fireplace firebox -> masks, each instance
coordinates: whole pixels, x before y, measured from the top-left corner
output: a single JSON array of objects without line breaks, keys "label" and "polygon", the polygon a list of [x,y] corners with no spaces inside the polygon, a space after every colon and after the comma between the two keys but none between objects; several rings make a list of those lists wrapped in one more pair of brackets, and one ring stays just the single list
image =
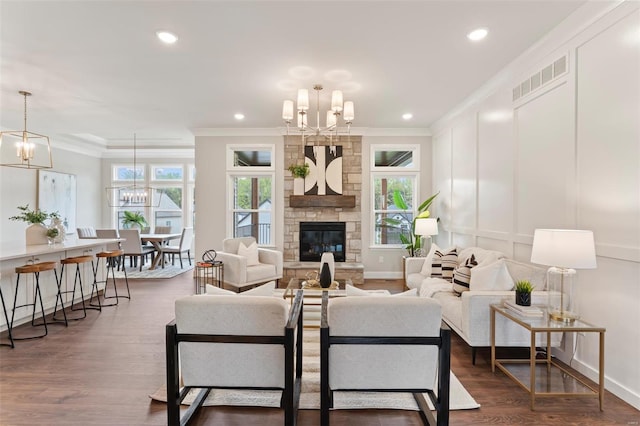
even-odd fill
[{"label": "fireplace firebox", "polygon": [[300,222],[299,243],[300,252],[299,261],[314,261],[319,262],[324,252],[332,252],[336,262],[345,262],[346,257],[345,252],[346,231],[345,222]]}]

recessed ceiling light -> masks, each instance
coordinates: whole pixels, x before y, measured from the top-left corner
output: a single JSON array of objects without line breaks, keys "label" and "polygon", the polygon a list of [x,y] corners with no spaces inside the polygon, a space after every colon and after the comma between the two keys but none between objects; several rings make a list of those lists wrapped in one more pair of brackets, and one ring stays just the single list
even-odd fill
[{"label": "recessed ceiling light", "polygon": [[236,113],[234,116],[235,119],[238,120],[243,120],[245,118],[244,114],[240,113]]},{"label": "recessed ceiling light", "polygon": [[473,41],[478,41],[483,39],[487,36],[488,32],[489,31],[485,28],[479,28],[475,30],[474,30],[467,34],[467,38]]},{"label": "recessed ceiling light", "polygon": [[406,113],[402,115],[402,118],[405,120],[409,120],[413,118],[413,115],[410,113]]},{"label": "recessed ceiling light", "polygon": [[166,31],[157,31],[156,34],[159,39],[163,42],[167,44],[171,44],[175,43],[178,39],[174,34]]}]

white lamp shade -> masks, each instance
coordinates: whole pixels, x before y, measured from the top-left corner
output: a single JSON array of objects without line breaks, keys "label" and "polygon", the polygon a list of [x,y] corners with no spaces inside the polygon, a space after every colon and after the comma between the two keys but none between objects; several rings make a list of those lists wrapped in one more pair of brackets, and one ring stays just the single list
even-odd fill
[{"label": "white lamp shade", "polygon": [[353,101],[346,101],[345,103],[344,101],[344,106],[343,117],[346,122],[352,122],[354,119],[354,105]]},{"label": "white lamp shade", "polygon": [[564,268],[583,269],[591,269],[596,268],[596,258],[593,231],[583,230],[553,229],[535,229],[531,258],[531,262],[539,264]]},{"label": "white lamp shade", "polygon": [[285,100],[283,104],[283,109],[282,116],[283,120],[287,121],[291,121],[293,118],[293,101],[291,100]]},{"label": "white lamp shade", "polygon": [[335,112],[341,112],[343,108],[343,95],[341,91],[339,90],[334,90],[332,93],[331,110]]},{"label": "white lamp shade", "polygon": [[305,111],[309,109],[309,101],[308,90],[306,89],[299,89],[298,92],[297,103],[297,107],[299,111]]},{"label": "white lamp shade", "polygon": [[433,218],[422,218],[416,219],[415,226],[415,234],[417,235],[426,236],[437,235],[438,233],[437,219]]},{"label": "white lamp shade", "polygon": [[326,122],[326,127],[332,127],[336,125],[336,116],[335,116],[333,111],[327,111]]}]

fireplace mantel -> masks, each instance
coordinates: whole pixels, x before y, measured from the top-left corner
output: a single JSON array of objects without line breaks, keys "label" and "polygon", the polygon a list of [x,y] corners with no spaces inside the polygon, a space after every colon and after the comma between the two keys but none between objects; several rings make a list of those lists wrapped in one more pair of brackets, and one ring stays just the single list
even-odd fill
[{"label": "fireplace mantel", "polygon": [[296,208],[313,207],[326,207],[349,208],[354,208],[356,205],[355,195],[290,195],[290,207]]}]

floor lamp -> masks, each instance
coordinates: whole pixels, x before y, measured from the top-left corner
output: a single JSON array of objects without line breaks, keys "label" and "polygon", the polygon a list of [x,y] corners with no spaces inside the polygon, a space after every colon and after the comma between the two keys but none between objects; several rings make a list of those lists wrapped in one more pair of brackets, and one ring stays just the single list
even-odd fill
[{"label": "floor lamp", "polygon": [[422,240],[420,246],[424,248],[425,256],[429,251],[431,247],[432,239],[431,235],[437,235],[438,233],[437,219],[433,218],[418,218],[415,222],[415,234],[420,236],[429,242],[428,248]]},{"label": "floor lamp", "polygon": [[530,262],[550,266],[547,273],[547,288],[549,296],[548,305],[548,313],[551,319],[558,321],[570,323],[579,318],[576,308],[573,279],[576,274],[575,269],[591,269],[596,268],[596,258],[593,231],[581,230],[555,229],[535,229],[531,258]]}]

